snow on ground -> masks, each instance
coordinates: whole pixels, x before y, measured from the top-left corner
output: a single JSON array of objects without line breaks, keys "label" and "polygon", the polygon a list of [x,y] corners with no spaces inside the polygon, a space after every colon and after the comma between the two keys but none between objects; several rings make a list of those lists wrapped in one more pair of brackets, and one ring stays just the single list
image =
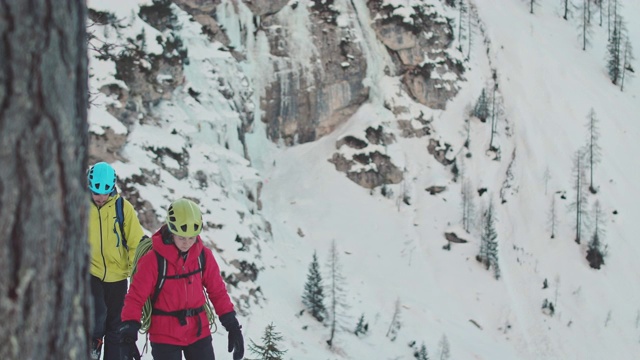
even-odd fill
[{"label": "snow on ground", "polygon": [[[139,190],[159,210],[179,193],[202,197],[212,219],[222,219],[230,228],[206,232],[224,251],[222,269],[230,269],[226,262],[242,254],[234,250],[234,233],[249,234],[261,216],[271,224],[271,236],[262,231],[259,258],[264,267],[257,280],[265,300],[241,318],[247,342],[259,342],[266,324],[273,323],[282,336],[287,359],[412,359],[410,342],[425,343],[431,358],[438,358],[441,338],[449,340],[452,359],[635,359],[640,352],[638,321],[640,293],[638,256],[640,247],[635,240],[632,223],[638,214],[635,185],[640,183],[640,173],[634,163],[638,150],[640,80],[630,78],[623,93],[609,82],[605,67],[606,27],[595,28],[591,47],[582,52],[574,19],[568,22],[559,17],[558,4],[540,3],[532,15],[524,1],[473,1],[485,33],[476,33],[466,79],[457,97],[451,100],[446,111],[432,111],[434,136],[452,146],[451,154],[465,154],[463,124],[481,89],[491,84],[491,71],[496,70],[503,107],[493,144],[500,148],[500,162],[489,149],[489,124],[471,118],[469,157],[459,156],[465,177],[472,185],[477,216],[492,202],[496,210],[501,278],[497,280],[474,259],[479,249],[480,231],[465,234],[460,225],[461,211],[460,180],[426,152],[428,137],[403,139],[388,147],[395,163],[404,166],[406,183],[390,187],[394,194],[387,198],[356,185],[328,161],[336,150],[335,142],[344,136],[359,133],[372,124],[383,124],[392,132],[395,125],[380,99],[405,102],[407,98],[397,95],[397,79],[371,75],[372,86],[378,86],[375,99],[361,109],[348,123],[316,142],[285,149],[265,141],[259,121],[247,140],[253,163],[245,161],[234,129],[239,119],[213,87],[202,94],[198,105],[182,92],[172,104],[162,104],[157,110],[168,123],[157,129],[137,127],[129,134],[128,164],[117,164],[119,173],[132,175],[154,166],[145,145],[149,143],[189,150],[193,157],[213,162],[200,168],[220,180],[204,192],[160,169],[161,185]],[[576,151],[585,144],[587,115],[593,107],[600,122],[602,158],[593,175],[599,193],[589,196],[589,210],[597,198],[604,210],[605,243],[610,249],[603,269],[592,270],[585,259],[588,232],[580,246],[574,242],[573,213],[567,208],[573,197],[572,159]],[[332,351],[326,345],[330,330],[302,311],[301,295],[314,251],[324,266],[332,241],[338,246],[349,307]],[[223,67],[232,87],[265,82],[251,62],[235,66],[230,56],[187,24],[184,13],[177,12],[185,25],[181,34],[193,59],[185,70],[188,86],[206,90],[212,66]],[[243,223],[233,212],[251,210],[253,205],[242,202],[243,183],[263,182],[261,212]],[[624,12],[633,42],[640,43],[640,24],[632,23],[640,14],[640,4],[625,3]],[[396,302],[401,303],[401,328],[394,342],[387,335]],[[91,125],[96,133],[113,121],[98,109],[91,109]],[[94,0],[88,5],[130,13],[133,2],[112,3]],[[452,230],[470,242],[444,250],[444,232]],[[217,358],[227,359],[225,330],[213,335]],[[370,325],[369,334],[359,338],[351,333],[361,314]],[[556,237],[551,240],[548,218],[554,197],[558,221]],[[263,40],[247,45],[257,58],[265,50]],[[551,317],[541,312],[544,300],[554,302],[555,314]],[[432,196],[423,189],[433,185],[447,186],[446,192]],[[226,23],[234,23],[233,10],[226,6]],[[400,201],[405,192],[410,195],[410,206]],[[374,52],[380,45],[368,44],[367,51]],[[361,32],[363,39],[371,41],[370,33]],[[232,140],[229,151],[220,145]],[[488,190],[481,196],[475,191],[481,187]],[[171,129],[179,129],[179,135],[171,137]],[[490,40],[488,54],[483,36]],[[416,105],[409,113],[425,109]]]}]

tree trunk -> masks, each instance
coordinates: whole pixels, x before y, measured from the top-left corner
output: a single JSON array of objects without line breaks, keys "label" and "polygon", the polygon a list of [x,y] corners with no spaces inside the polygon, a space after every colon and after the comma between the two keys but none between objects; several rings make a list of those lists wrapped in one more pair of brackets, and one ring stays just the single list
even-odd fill
[{"label": "tree trunk", "polygon": [[88,334],[90,319],[88,268],[87,215],[88,205],[84,175],[87,163],[87,94],[86,7],[84,0],[0,1],[0,304],[0,359],[82,359],[88,357]]},{"label": "tree trunk", "polygon": [[[627,41],[625,44],[624,52],[622,56],[622,61],[620,61],[621,66],[620,73],[621,71],[620,80],[620,90],[624,92],[624,84],[625,74],[627,66],[627,62],[628,52],[627,54],[629,44],[627,39]],[[593,179],[592,182],[593,184]]]}]

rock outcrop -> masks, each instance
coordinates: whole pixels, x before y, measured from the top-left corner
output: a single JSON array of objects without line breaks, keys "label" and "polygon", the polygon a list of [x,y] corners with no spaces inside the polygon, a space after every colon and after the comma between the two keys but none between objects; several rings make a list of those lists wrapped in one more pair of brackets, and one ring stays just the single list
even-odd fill
[{"label": "rock outcrop", "polygon": [[[458,89],[457,82],[461,80],[465,69],[461,60],[449,54],[453,37],[453,30],[450,20],[433,10],[433,6],[428,4],[413,7],[403,12],[394,11],[401,7],[385,4],[380,0],[374,0],[367,3],[373,18],[377,19],[373,25],[380,41],[385,45],[392,56],[398,70],[397,75],[401,75],[407,91],[414,100],[434,109],[445,109],[447,101],[457,94]],[[409,19],[401,14],[411,12]]]},{"label": "rock outcrop", "polygon": [[[370,189],[389,184],[399,184],[403,179],[403,172],[394,164],[389,156],[383,153],[386,146],[395,142],[395,137],[391,134],[385,133],[383,127],[379,125],[378,129],[370,127],[366,129],[364,139],[359,138],[351,135],[343,137],[336,144],[337,151],[329,161],[335,165],[337,171],[344,172],[348,178],[357,184],[365,188]],[[342,148],[346,146],[346,151]]]}]

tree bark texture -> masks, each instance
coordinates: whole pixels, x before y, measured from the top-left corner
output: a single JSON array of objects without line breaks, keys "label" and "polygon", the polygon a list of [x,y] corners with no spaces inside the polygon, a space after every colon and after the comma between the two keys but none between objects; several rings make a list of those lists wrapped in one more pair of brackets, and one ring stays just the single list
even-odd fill
[{"label": "tree bark texture", "polygon": [[89,249],[86,235],[88,206],[85,174],[87,163],[87,98],[86,4],[84,0],[0,0],[0,320],[0,359],[87,359],[90,318],[88,270]]}]

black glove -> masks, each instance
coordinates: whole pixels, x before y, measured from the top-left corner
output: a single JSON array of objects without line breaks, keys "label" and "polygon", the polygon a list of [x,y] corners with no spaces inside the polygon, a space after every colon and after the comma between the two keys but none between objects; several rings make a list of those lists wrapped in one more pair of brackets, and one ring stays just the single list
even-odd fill
[{"label": "black glove", "polygon": [[237,319],[235,311],[230,312],[220,316],[220,321],[223,326],[228,332],[228,352],[233,352],[233,360],[242,360],[244,355],[244,341],[241,329],[242,328]]},{"label": "black glove", "polygon": [[118,329],[118,332],[120,335],[123,343],[130,344],[135,344],[137,340],[138,336],[138,331],[140,330],[141,324],[136,321],[130,320],[122,323]]}]

